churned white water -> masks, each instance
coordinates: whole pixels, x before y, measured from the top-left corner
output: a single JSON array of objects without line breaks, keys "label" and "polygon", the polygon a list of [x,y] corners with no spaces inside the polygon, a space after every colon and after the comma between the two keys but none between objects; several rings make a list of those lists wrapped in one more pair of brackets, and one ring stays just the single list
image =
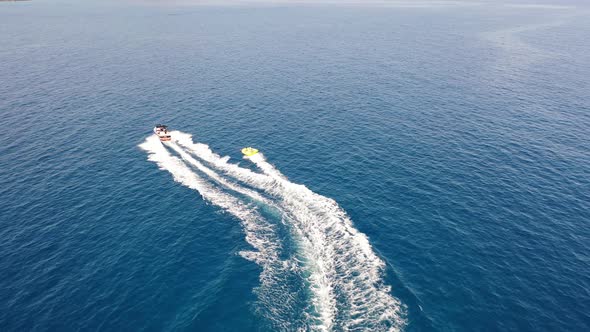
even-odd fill
[{"label": "churned white water", "polygon": [[215,173],[215,178],[223,174],[262,191],[271,196],[290,222],[291,232],[296,239],[302,252],[301,268],[307,271],[307,278],[312,296],[310,300],[318,313],[321,321],[320,329],[349,329],[398,330],[405,325],[403,304],[391,294],[390,286],[384,284],[383,279],[385,264],[374,252],[366,236],[355,229],[345,211],[333,200],[313,192],[303,185],[292,183],[277,169],[266,161],[262,153],[247,158],[255,164],[263,173],[258,173],[228,162],[229,158],[217,155],[205,144],[194,143],[190,135],[174,131],[173,136],[177,144],[186,150],[181,153],[186,159],[196,161],[191,157],[186,157],[186,151],[222,173]]}]

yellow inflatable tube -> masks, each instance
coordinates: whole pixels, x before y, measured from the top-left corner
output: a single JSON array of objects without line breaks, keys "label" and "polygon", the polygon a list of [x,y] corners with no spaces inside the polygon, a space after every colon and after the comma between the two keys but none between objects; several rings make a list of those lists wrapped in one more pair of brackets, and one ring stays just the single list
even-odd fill
[{"label": "yellow inflatable tube", "polygon": [[258,153],[260,151],[256,149],[251,147],[246,147],[241,150],[241,151],[244,155],[245,156],[249,157],[254,155]]}]

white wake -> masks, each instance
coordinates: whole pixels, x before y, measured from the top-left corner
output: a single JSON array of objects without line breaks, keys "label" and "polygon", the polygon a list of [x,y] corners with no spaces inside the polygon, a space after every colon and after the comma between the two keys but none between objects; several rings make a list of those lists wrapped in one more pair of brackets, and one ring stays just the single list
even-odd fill
[{"label": "white wake", "polygon": [[391,295],[390,287],[384,284],[383,279],[385,264],[374,252],[366,236],[355,229],[350,219],[334,200],[315,193],[304,186],[290,182],[285,176],[272,165],[266,161],[261,153],[249,158],[263,173],[258,173],[228,162],[228,157],[223,158],[212,152],[207,145],[194,143],[190,135],[174,131],[172,135],[179,146],[213,167],[236,180],[265,192],[273,197],[275,202],[290,221],[291,232],[297,241],[302,252],[300,264],[313,295],[311,301],[321,323],[318,327],[322,330],[401,330],[405,324],[404,306]]}]

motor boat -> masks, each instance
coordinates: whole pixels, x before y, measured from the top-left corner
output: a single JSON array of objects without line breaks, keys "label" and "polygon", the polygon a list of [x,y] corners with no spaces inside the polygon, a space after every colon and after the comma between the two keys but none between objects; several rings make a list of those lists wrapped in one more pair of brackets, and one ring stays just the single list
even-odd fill
[{"label": "motor boat", "polygon": [[159,137],[160,141],[164,142],[167,141],[171,141],[171,136],[168,131],[168,127],[165,125],[159,124],[155,126],[153,130],[155,134]]}]

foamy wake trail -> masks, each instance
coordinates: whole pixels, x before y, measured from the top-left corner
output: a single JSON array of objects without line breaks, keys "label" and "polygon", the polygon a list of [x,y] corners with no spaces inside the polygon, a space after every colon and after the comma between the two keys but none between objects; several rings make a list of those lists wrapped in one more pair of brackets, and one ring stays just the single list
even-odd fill
[{"label": "foamy wake trail", "polygon": [[290,182],[282,173],[264,159],[261,153],[248,158],[264,173],[261,174],[228,162],[228,157],[223,158],[212,152],[206,144],[193,143],[191,135],[178,132],[173,132],[177,143],[195,156],[235,179],[265,192],[275,198],[284,213],[290,217],[292,230],[303,252],[301,264],[308,273],[307,281],[313,294],[312,301],[322,323],[321,329],[330,330],[347,330],[400,331],[405,324],[405,306],[392,296],[390,287],[384,284],[383,279],[385,264],[374,252],[366,236],[355,229],[350,219],[334,200],[315,193],[304,186]]},{"label": "foamy wake trail", "polygon": [[[259,214],[255,207],[245,203],[238,198],[219,189],[206,179],[201,177],[181,159],[169,153],[156,136],[150,136],[139,147],[148,152],[148,160],[156,163],[161,169],[169,172],[175,181],[200,193],[203,199],[223,209],[240,220],[246,235],[246,241],[256,250],[239,252],[243,257],[253,261],[262,267],[260,278],[261,284],[257,291],[260,303],[266,308],[262,309],[271,313],[273,322],[280,330],[293,330],[295,326],[301,328],[302,324],[293,320],[298,319],[291,313],[296,306],[294,302],[297,296],[287,285],[293,274],[292,267],[289,262],[280,259],[281,243],[277,236],[275,226]],[[211,178],[230,189],[260,200],[264,202],[264,198],[255,192],[226,181],[217,174],[189,156],[173,143],[166,144],[181,155],[194,162],[194,166]],[[307,328],[304,324],[302,328]]]}]

